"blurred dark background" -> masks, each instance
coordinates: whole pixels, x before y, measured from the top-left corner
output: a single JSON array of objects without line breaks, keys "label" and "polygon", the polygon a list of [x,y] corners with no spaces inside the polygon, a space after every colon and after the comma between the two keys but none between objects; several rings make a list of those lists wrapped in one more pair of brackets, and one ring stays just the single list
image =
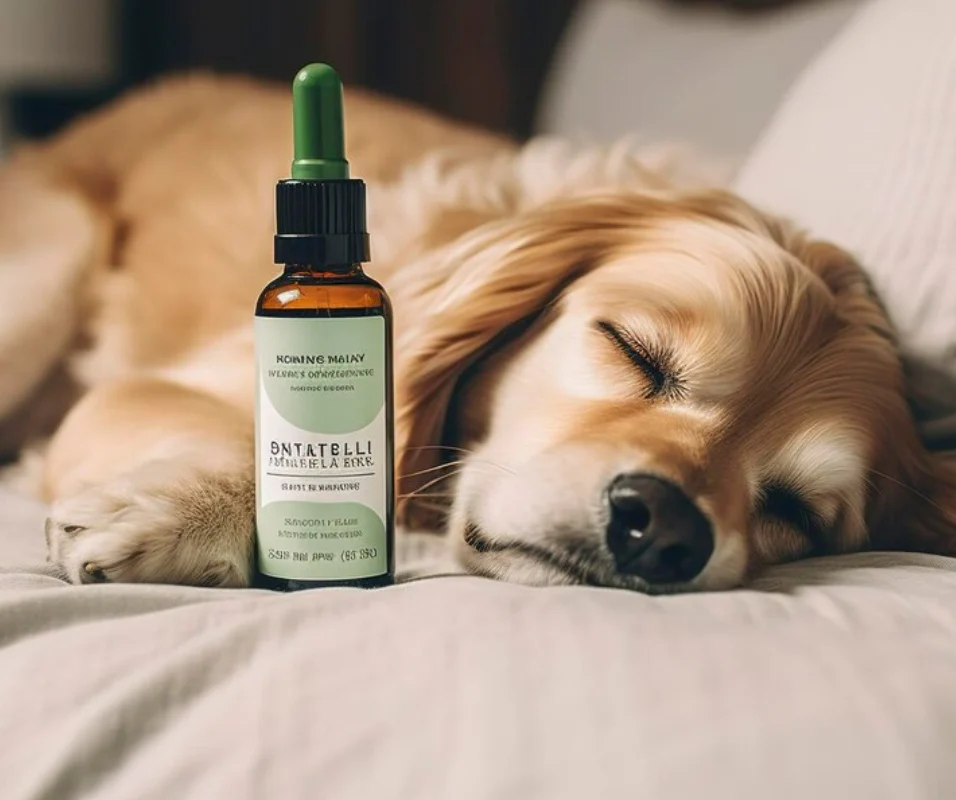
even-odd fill
[{"label": "blurred dark background", "polygon": [[[9,38],[17,35],[9,26],[26,22],[65,42],[94,14],[105,16],[111,51],[108,65],[94,66],[90,78],[64,64],[65,81],[38,80],[27,71],[23,81],[9,80],[6,127],[23,137],[47,136],[77,114],[94,107],[134,84],[171,71],[200,68],[243,73],[286,81],[307,61],[324,60],[335,65],[346,81],[417,102],[448,115],[521,137],[531,134],[544,80],[556,49],[579,4],[579,0],[0,0],[0,25],[6,14]],[[649,0],[665,5],[727,7],[742,13],[786,4],[786,0]]]},{"label": "blurred dark background", "polygon": [[529,133],[534,103],[552,53],[577,0],[258,0],[131,0],[126,3],[127,73],[134,81],[171,69],[204,66],[286,80],[306,61],[321,60],[334,64],[348,83],[358,84],[395,96],[413,100],[450,115],[514,134]]},{"label": "blurred dark background", "polygon": [[286,81],[305,63],[318,59],[334,64],[346,81],[424,104],[443,113],[517,135],[530,133],[534,106],[550,57],[578,0],[116,0],[113,34],[116,46],[113,74],[105,85],[68,87],[59,90],[15,89],[11,98],[11,124],[22,136],[46,136],[77,113],[92,108],[127,87],[169,71],[203,68],[242,73]]},{"label": "blurred dark background", "polygon": [[0,158],[11,152],[19,139],[43,137],[133,86],[167,73],[198,69],[247,74],[288,83],[301,65],[318,59],[334,64],[346,82],[424,105],[439,113],[520,138],[539,133],[607,141],[626,135],[645,140],[686,142],[703,151],[738,159],[750,151],[789,88],[813,57],[849,20],[867,0],[0,0]]}]

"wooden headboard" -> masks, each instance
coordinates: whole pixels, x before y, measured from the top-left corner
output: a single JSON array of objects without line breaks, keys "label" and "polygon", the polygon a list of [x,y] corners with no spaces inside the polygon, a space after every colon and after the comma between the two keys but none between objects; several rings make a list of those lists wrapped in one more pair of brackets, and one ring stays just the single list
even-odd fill
[{"label": "wooden headboard", "polygon": [[173,69],[202,66],[288,80],[302,64],[315,60],[327,61],[337,67],[344,80],[421,103],[445,114],[519,136],[530,134],[536,104],[554,49],[578,2],[573,0],[128,0],[125,25],[126,59],[130,79],[135,81]]},{"label": "wooden headboard", "polygon": [[[346,81],[423,104],[441,113],[522,138],[531,133],[537,104],[556,47],[580,0],[118,0],[122,73],[118,84],[88,96],[56,92],[30,93],[14,98],[15,121],[26,135],[43,135],[134,84],[173,70],[205,67],[289,81],[301,65],[318,59],[335,65]],[[792,0],[632,0],[638,2],[723,5],[743,10],[780,5]]]}]

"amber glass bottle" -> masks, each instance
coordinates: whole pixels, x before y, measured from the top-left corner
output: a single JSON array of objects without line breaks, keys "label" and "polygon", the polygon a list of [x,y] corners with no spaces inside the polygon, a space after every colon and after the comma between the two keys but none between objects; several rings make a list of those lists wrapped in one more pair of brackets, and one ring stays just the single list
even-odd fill
[{"label": "amber glass bottle", "polygon": [[279,182],[276,191],[275,261],[284,265],[284,273],[266,286],[256,304],[255,321],[257,381],[256,426],[257,560],[260,585],[285,591],[335,585],[374,587],[390,584],[394,577],[394,435],[391,307],[384,288],[364,273],[361,264],[369,259],[364,182],[350,178],[344,151],[341,82],[331,67],[316,63],[301,70],[292,86],[295,150],[291,179]]}]

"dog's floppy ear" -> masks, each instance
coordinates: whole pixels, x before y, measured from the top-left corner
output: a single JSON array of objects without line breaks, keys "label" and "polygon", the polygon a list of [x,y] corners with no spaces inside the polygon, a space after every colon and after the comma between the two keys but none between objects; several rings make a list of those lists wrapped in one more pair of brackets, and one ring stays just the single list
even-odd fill
[{"label": "dog's floppy ear", "polygon": [[897,341],[889,316],[866,272],[855,258],[847,251],[830,242],[813,238],[784,218],[762,212],[735,195],[720,190],[697,194],[689,203],[692,208],[724,222],[770,238],[795,257],[823,281],[836,299],[842,314],[857,323],[865,325],[896,347]]},{"label": "dog's floppy ear", "polygon": [[[877,451],[875,468],[869,478],[871,498],[868,524],[873,548],[911,551],[956,556],[956,454],[929,451],[924,430],[920,436],[913,412],[921,400],[914,385],[913,364],[905,359],[888,313],[866,273],[856,260],[840,248],[827,242],[807,240],[793,248],[799,258],[826,283],[836,298],[842,313],[884,339],[888,348],[873,352],[891,353],[899,362],[899,393],[892,404],[887,403],[885,425]],[[956,425],[954,417],[949,426]]]},{"label": "dog's floppy ear", "polygon": [[[442,434],[454,390],[464,372],[558,298],[565,287],[605,258],[617,242],[634,233],[634,221],[640,216],[639,204],[622,197],[593,197],[550,205],[482,226],[433,256],[433,261],[419,266],[420,284],[400,290],[407,320],[403,337],[396,343],[397,375],[396,400],[397,470],[400,499],[436,476],[426,471],[443,461]],[[398,502],[400,519],[408,523],[408,503]]]},{"label": "dog's floppy ear", "polygon": [[804,240],[794,247],[795,254],[816,274],[820,277],[834,295],[843,314],[856,322],[867,326],[872,331],[888,341],[895,349],[899,344],[887,311],[866,272],[854,257],[841,248],[829,242],[817,240]]},{"label": "dog's floppy ear", "polygon": [[894,436],[892,446],[897,451],[893,456],[894,465],[885,471],[873,471],[869,482],[871,489],[870,540],[872,548],[918,552],[956,557],[956,455],[926,451],[915,435],[904,443]]},{"label": "dog's floppy ear", "polygon": [[956,456],[952,453],[926,453],[923,462],[924,470],[912,522],[908,528],[910,532],[903,544],[903,549],[912,549],[940,555],[956,556]]}]

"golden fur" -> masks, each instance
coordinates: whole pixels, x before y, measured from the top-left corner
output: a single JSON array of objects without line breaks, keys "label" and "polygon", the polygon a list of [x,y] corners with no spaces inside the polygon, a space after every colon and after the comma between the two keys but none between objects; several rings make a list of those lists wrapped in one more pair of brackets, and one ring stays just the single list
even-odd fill
[{"label": "golden fur", "polygon": [[[590,582],[648,591],[731,587],[768,564],[820,553],[886,547],[956,554],[952,468],[920,445],[909,411],[901,366],[887,319],[853,258],[720,190],[692,188],[672,166],[635,157],[626,147],[582,148],[542,140],[523,147],[381,98],[348,93],[348,149],[354,173],[369,183],[374,276],[387,285],[396,309],[396,386],[400,520],[407,525],[444,529],[460,564],[476,573],[535,583]],[[44,456],[43,491],[53,506],[46,530],[50,554],[70,579],[246,585],[251,577],[253,531],[251,310],[259,290],[277,270],[271,259],[273,185],[289,168],[289,97],[279,88],[238,79],[195,76],[140,91],[21,154],[0,173],[0,285],[12,314],[0,326],[0,366],[10,378],[0,395],[0,446],[12,450],[56,428]],[[666,479],[689,497],[713,527],[714,552],[699,575],[679,585],[656,586],[619,571],[603,543],[608,481],[638,471]],[[621,352],[616,336],[627,335],[655,366],[640,370]]]}]

